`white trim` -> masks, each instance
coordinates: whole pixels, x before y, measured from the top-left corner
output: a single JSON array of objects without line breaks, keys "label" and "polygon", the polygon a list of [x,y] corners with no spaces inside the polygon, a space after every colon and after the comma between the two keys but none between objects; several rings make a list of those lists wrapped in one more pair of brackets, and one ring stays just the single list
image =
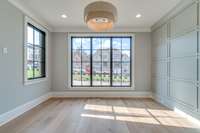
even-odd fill
[{"label": "white trim", "polygon": [[[130,91],[135,90],[135,34],[133,33],[124,32],[124,33],[93,33],[78,33],[72,32],[74,33],[68,33],[68,43],[67,47],[68,51],[68,76],[68,83],[65,83],[69,86],[65,86],[70,90],[78,90],[76,91],[83,90],[91,91],[94,90],[99,90],[104,91],[102,90],[109,91]],[[84,37],[91,36],[123,36],[131,36],[132,38],[132,47],[131,52],[133,53],[132,56],[132,82],[132,87],[71,87],[71,55],[71,37],[73,36],[86,36]]]},{"label": "white trim", "polygon": [[[24,43],[23,47],[24,51],[24,65],[23,69],[24,69],[23,73],[24,77],[24,85],[29,85],[39,83],[45,81],[47,81],[48,75],[48,64],[47,66],[48,62],[48,44],[49,44],[48,40],[49,38],[48,31],[43,27],[39,24],[35,22],[35,21],[30,18],[26,16],[25,15],[24,22]],[[45,37],[45,62],[46,60],[45,65],[45,75],[47,75],[43,78],[35,79],[31,80],[27,80],[26,70],[27,60],[26,61],[27,57],[27,50],[25,46],[26,46],[27,40],[27,24],[29,23],[36,27],[42,31],[45,32],[46,36]]]},{"label": "white trim", "polygon": [[31,101],[24,104],[20,106],[19,106],[12,110],[0,115],[0,126],[1,126],[18,117],[24,113],[30,110],[38,105],[42,103],[50,98],[51,98],[51,93],[48,93],[44,95]]},{"label": "white trim", "polygon": [[152,98],[152,93],[147,91],[142,92],[132,91],[118,91],[112,92],[114,91],[62,91],[60,92],[52,92],[52,97],[59,98],[98,98],[96,97],[101,98]]},{"label": "white trim", "polygon": [[175,110],[173,111],[179,114],[183,117],[184,117],[190,121],[198,125],[199,127],[200,125],[200,121],[199,120],[195,118],[190,115],[189,115],[186,113],[177,108],[172,109]]},{"label": "white trim", "polygon": [[[151,32],[151,28],[149,27],[114,27],[114,28],[108,31],[107,32],[107,33],[112,32]],[[87,32],[92,32],[89,28],[85,26],[86,27],[81,26],[83,27],[54,27],[54,30],[51,32],[84,32],[82,33]]]},{"label": "white trim", "polygon": [[14,0],[8,0],[8,2],[9,2],[14,6],[17,8],[26,15],[30,17],[40,24],[41,25],[42,25],[51,32],[53,31],[52,27],[48,24],[46,23],[48,22],[46,22],[40,18],[38,17],[39,16],[30,11],[30,9],[26,8],[21,2]]}]

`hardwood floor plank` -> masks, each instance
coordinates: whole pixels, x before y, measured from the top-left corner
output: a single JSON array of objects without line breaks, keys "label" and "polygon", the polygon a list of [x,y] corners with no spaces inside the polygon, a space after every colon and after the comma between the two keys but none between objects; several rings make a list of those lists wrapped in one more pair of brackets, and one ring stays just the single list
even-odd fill
[{"label": "hardwood floor plank", "polygon": [[107,104],[111,107],[112,107],[112,114],[114,117],[114,122],[113,120],[110,124],[112,133],[113,132],[114,133],[130,133],[126,123],[125,121],[120,120],[118,115],[121,114],[127,113],[127,110],[124,104],[121,99],[110,99],[112,100],[107,100]]},{"label": "hardwood floor plank", "polygon": [[111,111],[113,111],[109,109],[106,104],[106,101],[102,99],[88,99],[88,100],[85,105],[84,110],[81,115],[81,120],[79,124],[79,126],[76,131],[76,133],[90,133],[88,132],[95,133],[110,133],[110,130],[108,126],[109,121],[112,121],[112,116],[109,116],[109,110]]}]

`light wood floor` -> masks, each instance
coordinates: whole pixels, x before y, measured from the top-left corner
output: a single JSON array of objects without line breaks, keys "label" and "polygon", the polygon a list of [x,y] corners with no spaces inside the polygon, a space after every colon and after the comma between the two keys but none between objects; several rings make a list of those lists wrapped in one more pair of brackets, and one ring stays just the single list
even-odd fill
[{"label": "light wood floor", "polygon": [[155,102],[150,99],[103,99],[96,98],[92,99],[51,99],[28,112],[0,128],[0,133],[200,133],[199,127],[191,122],[163,106]]}]

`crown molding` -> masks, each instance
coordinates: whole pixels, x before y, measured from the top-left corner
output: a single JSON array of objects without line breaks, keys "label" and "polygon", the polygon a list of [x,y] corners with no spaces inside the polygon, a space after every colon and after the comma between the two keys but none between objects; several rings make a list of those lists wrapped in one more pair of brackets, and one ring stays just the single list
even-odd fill
[{"label": "crown molding", "polygon": [[24,5],[18,1],[16,0],[8,0],[9,4],[10,3],[17,8],[23,13],[27,16],[34,20],[35,21],[49,31],[52,32],[53,30],[51,26],[41,18],[39,17],[37,17],[39,16],[35,14],[26,7],[24,6],[26,5]]},{"label": "crown molding", "polygon": [[[104,31],[107,32],[151,32],[151,28],[149,27],[140,27],[142,28],[134,27],[116,27],[118,28],[114,28],[108,31]],[[77,27],[73,26],[75,27],[55,27],[53,28],[53,32],[95,32],[89,29],[89,28],[85,26],[86,27]]]},{"label": "crown molding", "polygon": [[164,16],[151,27],[151,31],[153,31],[160,27],[161,26],[165,24],[183,10],[190,5],[194,3],[199,2],[199,0],[182,0],[172,9]]}]

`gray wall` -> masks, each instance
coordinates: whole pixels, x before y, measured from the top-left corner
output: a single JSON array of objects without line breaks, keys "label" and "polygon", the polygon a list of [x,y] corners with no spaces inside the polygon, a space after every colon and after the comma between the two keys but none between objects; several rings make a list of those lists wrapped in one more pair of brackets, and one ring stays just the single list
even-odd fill
[{"label": "gray wall", "polygon": [[172,108],[176,108],[196,117],[196,118],[200,118],[200,103],[198,102],[200,98],[199,91],[199,78],[200,74],[199,56],[199,34],[199,24],[197,19],[199,18],[198,13],[198,8],[199,4],[192,0],[187,6],[163,25],[157,29],[152,33],[152,88],[154,92],[156,99],[160,102]]},{"label": "gray wall", "polygon": [[[45,81],[38,83],[30,85],[24,85],[23,72],[23,56],[24,26],[24,14],[16,8],[10,4],[7,0],[1,0],[0,5],[1,12],[0,13],[0,19],[1,17],[0,26],[1,31],[0,34],[1,37],[0,42],[0,114],[4,113],[13,109],[21,105],[39,97],[49,92],[52,87],[54,91],[63,91],[68,90],[67,85],[68,66],[67,65],[68,62],[67,57],[67,33],[49,33],[48,56],[48,70],[49,78]],[[151,42],[150,33],[136,33],[135,60],[135,75],[136,91],[150,91],[151,78],[151,74],[150,70],[151,62],[150,58],[151,56]],[[8,48],[8,54],[3,54],[2,48]],[[53,76],[53,80],[51,80],[51,68],[55,68],[52,70]]]},{"label": "gray wall", "polygon": [[[51,82],[49,77],[47,81],[41,83],[30,85],[24,85],[23,80],[23,53],[24,19],[24,15],[17,9],[10,4],[9,4],[7,0],[1,0],[0,3],[0,19],[1,17],[0,24],[0,114],[11,110],[18,106],[23,104],[40,96],[46,93],[50,90]],[[2,48],[4,48],[4,47],[8,48],[8,53],[9,54],[5,55],[2,53]],[[48,51],[50,51],[50,43],[49,42],[49,47]],[[51,58],[50,52],[49,53],[49,58]],[[49,75],[50,73],[50,67],[49,70]]]},{"label": "gray wall", "polygon": [[[150,91],[151,77],[151,38],[150,33],[135,33],[135,65],[135,81],[136,91]],[[68,84],[68,70],[68,65],[69,61],[67,57],[68,55],[67,50],[68,52],[67,45],[67,33],[53,33],[52,36],[52,41],[53,45],[52,50],[53,65],[52,66],[53,70],[52,75],[53,73],[52,87],[53,91],[62,91],[69,90],[69,88],[67,88]]]}]

